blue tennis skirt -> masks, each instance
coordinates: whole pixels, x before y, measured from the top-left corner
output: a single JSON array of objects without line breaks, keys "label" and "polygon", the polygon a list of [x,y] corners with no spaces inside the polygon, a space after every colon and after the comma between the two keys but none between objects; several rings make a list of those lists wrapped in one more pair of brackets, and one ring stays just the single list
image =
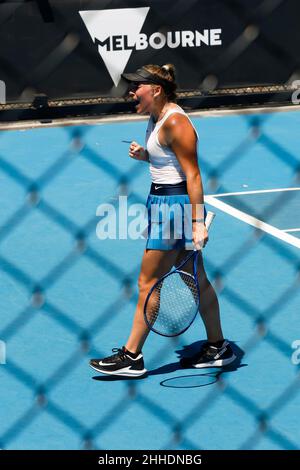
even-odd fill
[{"label": "blue tennis skirt", "polygon": [[[192,238],[192,225],[191,221],[192,215],[191,205],[187,191],[186,181],[174,185],[168,184],[158,184],[152,183],[149,196],[147,200],[148,222],[148,233],[146,249],[163,250],[184,249],[193,249]],[[206,211],[204,206],[204,217],[206,217]]]}]

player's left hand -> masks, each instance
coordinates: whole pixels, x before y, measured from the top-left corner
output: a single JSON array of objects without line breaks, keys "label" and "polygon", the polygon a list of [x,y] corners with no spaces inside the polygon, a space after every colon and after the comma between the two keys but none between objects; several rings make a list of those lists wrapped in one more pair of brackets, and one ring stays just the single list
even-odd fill
[{"label": "player's left hand", "polygon": [[205,247],[205,246],[209,239],[207,229],[204,223],[205,222],[193,222],[193,226],[192,230],[193,236],[193,241],[194,245],[197,250],[200,250]]}]

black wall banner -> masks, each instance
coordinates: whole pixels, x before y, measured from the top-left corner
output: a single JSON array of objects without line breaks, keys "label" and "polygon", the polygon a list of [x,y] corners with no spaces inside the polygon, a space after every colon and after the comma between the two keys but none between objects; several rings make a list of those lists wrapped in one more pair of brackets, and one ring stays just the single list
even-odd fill
[{"label": "black wall banner", "polygon": [[183,90],[200,90],[211,87],[216,89],[263,85],[285,84],[299,68],[300,35],[299,30],[300,5],[299,0],[291,0],[268,2],[261,0],[151,0],[147,1],[125,0],[31,0],[0,3],[0,78],[6,85],[7,102],[31,101],[35,94],[44,93],[51,99],[67,99],[105,96],[120,97],[124,94],[125,86],[120,77],[123,72],[130,72],[146,63],[175,63],[179,87]]}]

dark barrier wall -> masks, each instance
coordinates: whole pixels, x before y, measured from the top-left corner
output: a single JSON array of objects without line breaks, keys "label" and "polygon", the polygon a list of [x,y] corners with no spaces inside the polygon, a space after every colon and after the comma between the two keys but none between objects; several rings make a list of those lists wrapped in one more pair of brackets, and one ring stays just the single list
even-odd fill
[{"label": "dark barrier wall", "polygon": [[180,88],[190,90],[217,89],[261,85],[285,84],[299,68],[299,30],[300,0],[273,1],[251,0],[180,0],[125,1],[34,0],[25,2],[1,2],[0,7],[0,79],[6,83],[7,102],[30,101],[36,93],[45,93],[51,99],[68,99],[101,96],[123,96],[124,84],[119,78],[123,71],[132,71],[143,64],[171,62],[175,64]]}]

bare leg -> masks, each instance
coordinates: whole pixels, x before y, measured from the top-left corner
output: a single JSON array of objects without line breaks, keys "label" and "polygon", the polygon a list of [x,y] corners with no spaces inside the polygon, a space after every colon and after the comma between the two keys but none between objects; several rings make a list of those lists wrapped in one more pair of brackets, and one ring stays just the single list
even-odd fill
[{"label": "bare leg", "polygon": [[149,329],[145,322],[143,313],[145,300],[150,289],[156,281],[170,270],[174,264],[178,256],[178,251],[176,250],[165,251],[159,250],[145,250],[142,262],[141,270],[138,283],[139,287],[139,296],[131,332],[125,347],[131,352],[135,353],[141,351],[144,343],[149,333]]},{"label": "bare leg", "polygon": [[[209,281],[206,274],[203,263],[202,253],[199,253],[198,260],[198,279],[200,291],[200,312],[206,331],[208,342],[216,342],[222,340],[223,336],[220,319],[219,305],[216,293],[213,287]],[[176,266],[187,256],[187,252],[183,250],[179,255],[176,261]],[[192,273],[192,262],[184,267],[184,270]]]}]

